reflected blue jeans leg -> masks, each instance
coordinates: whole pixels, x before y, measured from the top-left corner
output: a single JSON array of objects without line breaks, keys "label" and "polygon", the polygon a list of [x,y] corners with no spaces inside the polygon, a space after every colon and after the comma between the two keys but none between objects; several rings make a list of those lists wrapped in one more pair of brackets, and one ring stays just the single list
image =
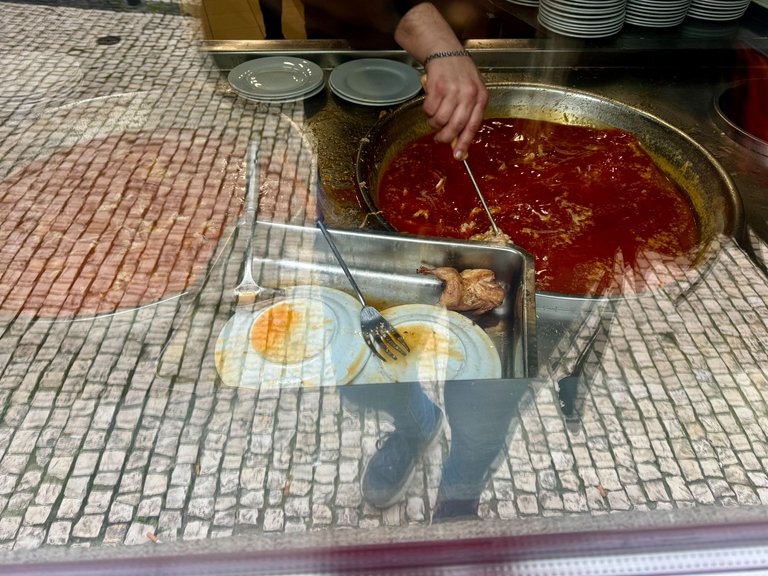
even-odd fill
[{"label": "reflected blue jeans leg", "polygon": [[[476,514],[480,496],[492,472],[493,463],[503,450],[512,421],[519,413],[522,391],[528,387],[523,383],[516,386],[507,381],[477,382],[446,382],[444,392],[446,413],[451,431],[451,444],[448,456],[444,463],[435,514],[433,521]],[[424,393],[419,384],[393,384],[355,385],[340,388],[342,397],[365,409],[381,410],[391,415],[397,432],[417,440],[429,438],[434,427],[437,413],[434,404]]]},{"label": "reflected blue jeans leg", "polygon": [[451,444],[448,456],[444,464],[437,505],[447,501],[471,501],[476,505],[492,471],[492,465],[503,449],[513,417],[517,416],[521,394],[506,382],[448,382],[445,386],[445,399],[446,413],[451,431]]},{"label": "reflected blue jeans leg", "polygon": [[419,383],[396,383],[388,384],[349,385],[341,388],[341,396],[364,409],[382,410],[387,413],[393,418],[395,429],[405,436],[419,440],[424,440],[430,437],[435,425],[437,417],[435,405],[423,391]]}]

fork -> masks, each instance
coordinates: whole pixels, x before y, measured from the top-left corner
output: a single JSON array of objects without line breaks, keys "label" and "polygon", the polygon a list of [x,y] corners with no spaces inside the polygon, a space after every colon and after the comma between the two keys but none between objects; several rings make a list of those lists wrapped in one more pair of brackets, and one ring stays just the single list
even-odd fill
[{"label": "fork", "polygon": [[345,274],[362,306],[360,314],[362,336],[368,346],[377,357],[386,362],[386,358],[381,354],[380,349],[392,360],[397,360],[396,352],[403,356],[407,355],[410,349],[405,340],[392,324],[385,319],[377,309],[367,304],[355,280],[332,239],[328,230],[321,220],[317,220],[317,226],[321,231],[335,257]]}]

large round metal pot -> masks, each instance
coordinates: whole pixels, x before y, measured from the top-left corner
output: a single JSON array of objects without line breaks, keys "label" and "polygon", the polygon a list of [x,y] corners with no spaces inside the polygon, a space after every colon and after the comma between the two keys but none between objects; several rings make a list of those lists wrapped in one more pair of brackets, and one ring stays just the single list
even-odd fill
[{"label": "large round metal pot", "polygon": [[[567,88],[541,84],[504,83],[488,85],[490,98],[485,117],[519,117],[601,128],[614,127],[634,133],[661,168],[687,193],[698,217],[701,245],[693,266],[699,270],[710,260],[718,244],[718,237],[739,235],[743,227],[743,212],[740,198],[729,175],[706,150],[682,132],[664,121],[639,109],[596,95]],[[385,229],[393,229],[379,214],[378,182],[384,167],[410,141],[432,131],[422,110],[423,97],[405,104],[380,120],[362,141],[358,153],[356,172],[357,183],[368,209]],[[580,307],[590,298],[539,292],[537,296],[537,310],[544,308],[554,311],[562,309],[566,312],[574,306]]]},{"label": "large round metal pot", "polygon": [[739,144],[764,156],[768,156],[768,114],[765,109],[765,103],[768,99],[768,78],[756,78],[736,83],[725,88],[715,100],[716,121],[718,125],[725,133]]}]

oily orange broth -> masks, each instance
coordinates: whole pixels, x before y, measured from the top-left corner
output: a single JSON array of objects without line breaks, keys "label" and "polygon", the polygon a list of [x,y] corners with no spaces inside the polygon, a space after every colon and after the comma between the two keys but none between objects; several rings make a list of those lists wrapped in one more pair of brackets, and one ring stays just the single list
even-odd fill
[{"label": "oily orange broth", "polygon": [[[640,292],[673,279],[693,265],[700,240],[696,214],[687,194],[655,164],[634,134],[618,129],[601,129],[516,118],[486,118],[470,149],[469,164],[499,227],[535,258],[537,289],[575,295],[599,294],[612,295]],[[408,233],[466,239],[488,230],[489,224],[463,164],[452,158],[450,147],[435,142],[430,134],[411,141],[395,155],[382,174],[378,188],[379,207],[385,219],[397,230]]]}]

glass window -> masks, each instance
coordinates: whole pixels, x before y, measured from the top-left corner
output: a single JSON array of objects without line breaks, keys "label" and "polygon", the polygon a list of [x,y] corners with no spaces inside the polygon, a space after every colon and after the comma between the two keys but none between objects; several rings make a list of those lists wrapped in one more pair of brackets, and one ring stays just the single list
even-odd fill
[{"label": "glass window", "polygon": [[764,569],[768,470],[768,293],[766,188],[768,184],[768,4],[763,0],[508,0],[350,3],[289,0],[21,0],[1,2],[0,137],[0,567],[8,575],[36,569],[53,573],[306,573],[486,570],[558,574]]}]

